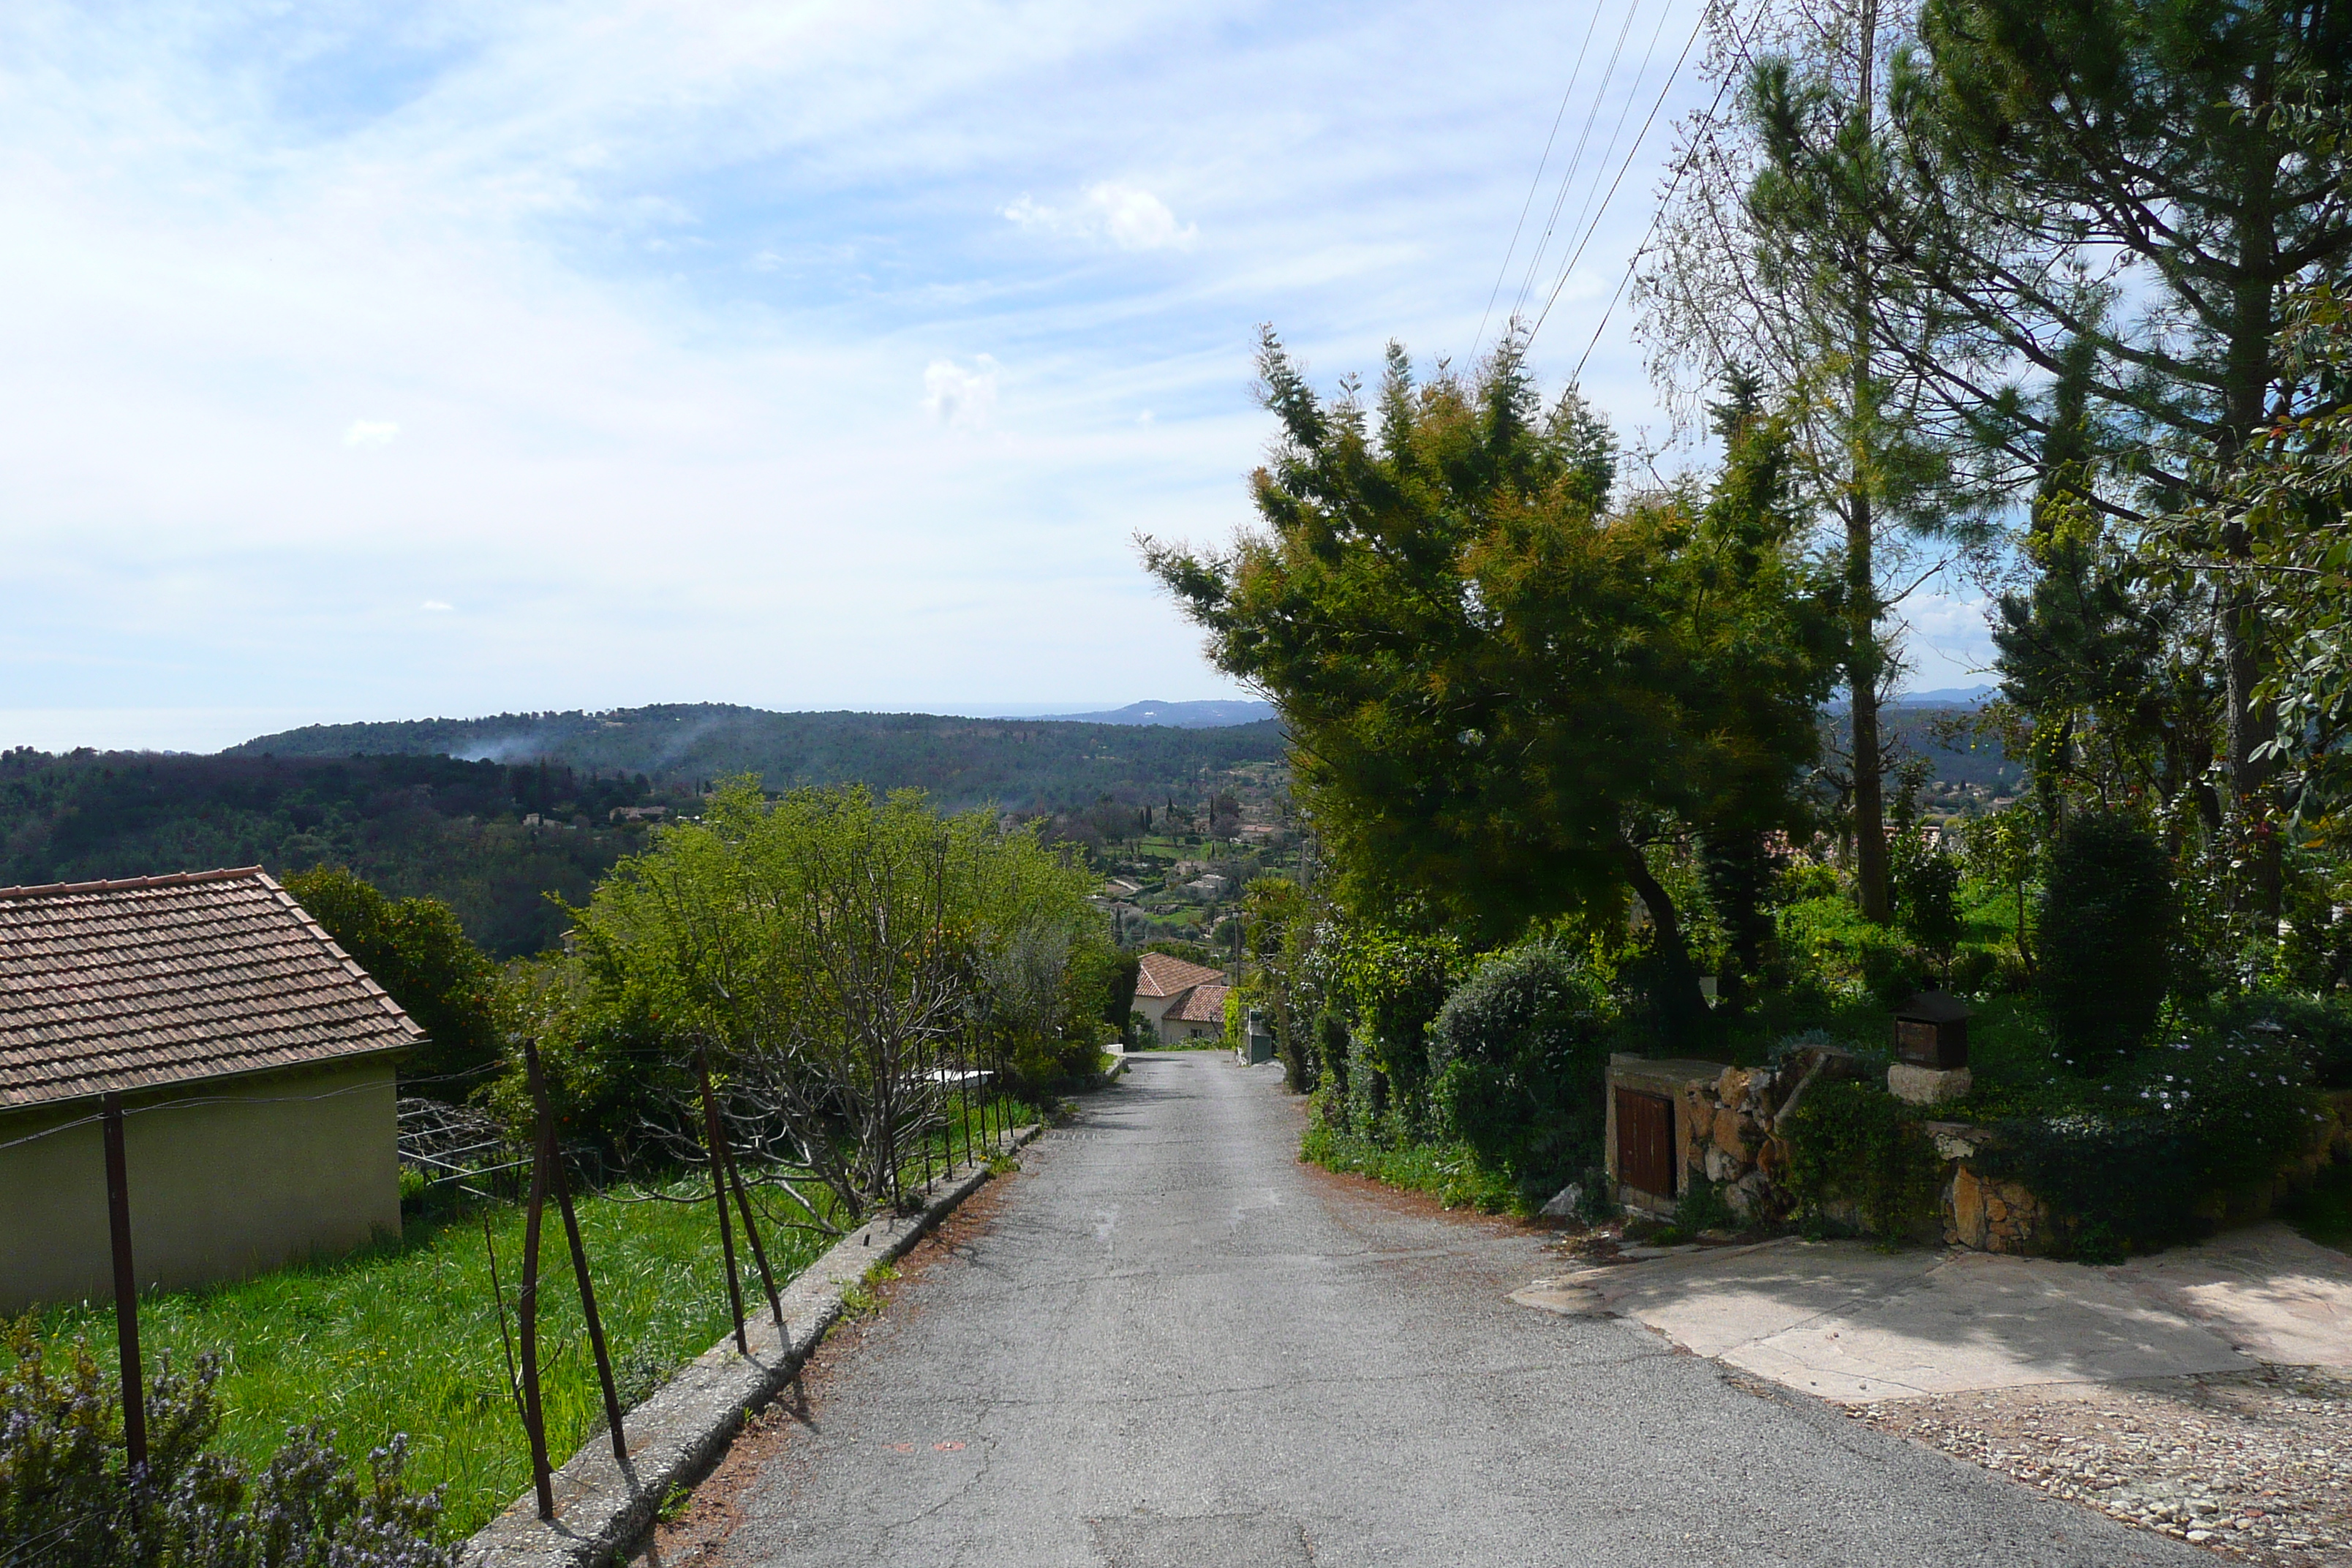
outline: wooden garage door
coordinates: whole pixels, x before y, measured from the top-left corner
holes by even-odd
[[[1647,1194],[1669,1200],[1675,1196],[1672,1104],[1666,1096],[1638,1091],[1620,1086],[1615,1090],[1617,1137],[1617,1171],[1620,1181]]]

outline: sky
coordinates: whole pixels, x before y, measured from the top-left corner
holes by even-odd
[[[1487,345],[1517,300],[1546,314],[1533,359],[1549,389],[1573,375],[1629,441],[1672,435],[1615,294],[1656,207],[1676,116],[1705,101],[1693,0],[1549,4],[892,3],[110,4],[10,0],[0,26],[0,744],[205,750],[298,723],[709,700],[766,707],[989,712],[1236,695],[1137,563],[1135,535],[1215,543],[1251,521],[1244,482],[1273,433],[1252,392],[1256,331],[1271,322],[1321,384],[1377,369],[1384,342],[1458,363]],[[1987,658],[1980,605],[1964,595],[1914,602],[1914,687],[1972,685]]]

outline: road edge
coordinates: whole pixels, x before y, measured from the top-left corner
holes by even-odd
[[[790,1384],[805,1360],[842,1315],[844,1296],[877,1264],[893,1262],[990,1179],[991,1168],[984,1163],[947,1171],[930,1184],[923,1207],[912,1215],[879,1216],[839,1242],[780,1291],[784,1329],[764,1312],[744,1322],[750,1354],[737,1353],[731,1334],[683,1368],[625,1417],[631,1463],[625,1473],[600,1432],[554,1472],[555,1518],[537,1518],[535,1493],[526,1493],[458,1548],[457,1560],[470,1568],[604,1568],[637,1542],[676,1489],[691,1485],[715,1466],[743,1425]],[[1042,1122],[1013,1130],[999,1140],[999,1153],[1015,1152],[1043,1133]]]

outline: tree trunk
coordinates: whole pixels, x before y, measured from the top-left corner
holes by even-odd
[[[2273,197],[2278,163],[2262,111],[2271,108],[2272,72],[2259,64],[2253,74],[2244,188],[2235,220],[2236,265],[2223,398],[2223,426],[2215,454],[2223,473],[2233,468],[2248,437],[2268,421],[2274,323],[2273,279],[2279,268]],[[2218,629],[2224,670],[2227,712],[2224,740],[2233,812],[2242,826],[2252,824],[2250,903],[2256,913],[2275,920],[2282,903],[2280,844],[2267,811],[2273,763],[2253,754],[2276,725],[2272,705],[2258,701],[2260,613],[2249,574],[2239,571],[2223,578]],[[2234,521],[2224,528],[2221,552],[2233,562],[2246,561],[2251,553],[2245,530]]]
[[[1670,1043],[1686,1048],[1705,1044],[1708,1012],[1671,898],[1651,872],[1640,849],[1622,838],[1617,844],[1617,854],[1627,881],[1646,910],[1655,933],[1656,951],[1663,969],[1657,999],[1662,1020]]]
[[[1880,606],[1875,595],[1873,488],[1875,477],[1866,453],[1875,436],[1876,409],[1874,385],[1872,259],[1866,239],[1857,240],[1853,274],[1850,474],[1847,509],[1847,595],[1850,640],[1848,668],[1852,730],[1858,908],[1865,920],[1883,924],[1892,919],[1877,689],[1880,668],[1876,633]],[[1863,0],[1857,14],[1858,79],[1855,101],[1864,147],[1874,137],[1876,0]],[[1867,214],[1851,216],[1857,237],[1867,233]]]

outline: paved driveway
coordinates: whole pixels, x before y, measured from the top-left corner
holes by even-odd
[[[1869,1430],[1810,1399],[1748,1392],[1635,1323],[1529,1311],[1506,1296],[1557,1264],[1532,1236],[1500,1224],[1437,1215],[1296,1163],[1298,1115],[1271,1068],[1239,1069],[1220,1055],[1139,1058],[1126,1079],[1027,1151],[992,1225],[913,1279],[866,1342],[819,1383],[811,1420],[742,1490],[727,1560],[745,1565],[970,1565],[973,1568],[1252,1568],[1260,1564],[1886,1565],[2190,1563],[2210,1560]]]

